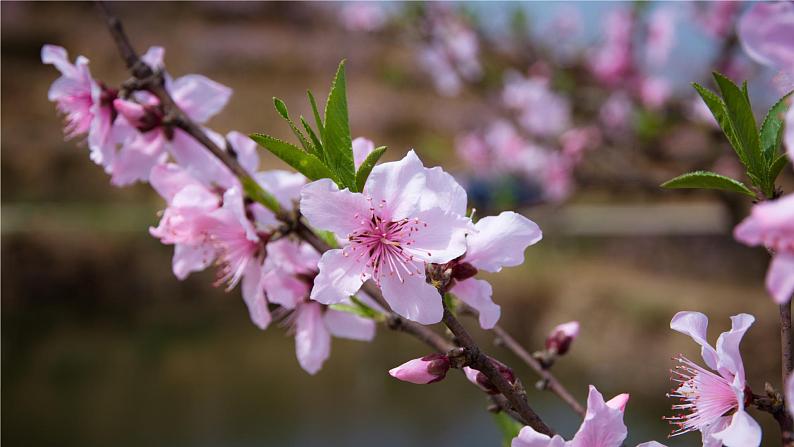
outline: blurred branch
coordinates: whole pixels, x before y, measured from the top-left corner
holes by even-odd
[[[240,164],[235,157],[218,146],[209,138],[199,125],[192,121],[176,104],[166,89],[161,72],[155,71],[139,58],[124,31],[120,20],[111,14],[104,2],[98,0],[97,5],[105,20],[122,58],[136,80],[135,84],[136,88],[148,90],[159,99],[165,115],[171,124],[185,131],[214,155],[237,177],[246,188],[246,193],[269,197],[270,195],[259,186]],[[522,390],[510,384],[498,371],[490,359],[480,349],[459,321],[445,308],[443,321],[456,337],[458,341],[467,351],[469,364],[487,376],[511,405],[504,408],[510,414],[518,414],[521,422],[529,425],[541,433],[553,434],[553,432],[530,407]],[[439,351],[444,352],[448,351],[455,346],[445,338],[429,328],[407,320],[392,312],[388,312],[388,327],[409,334]],[[296,216],[281,212],[276,214],[292,231],[322,253],[331,248]],[[365,283],[362,289],[382,305],[386,304],[379,290],[374,284]]]

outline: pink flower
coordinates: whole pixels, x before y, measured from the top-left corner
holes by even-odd
[[[79,135],[87,134],[90,151],[90,158],[96,163],[106,167],[112,160],[111,146],[112,142],[111,127],[116,115],[111,104],[117,92],[92,79],[88,65],[88,59],[79,55],[74,64],[69,62],[67,51],[62,47],[51,45],[43,45],[41,52],[42,63],[54,65],[63,75],[52,84],[48,93],[49,100],[56,102],[58,110],[66,117],[65,131],[67,138],[73,138]]]
[[[735,228],[734,237],[739,241],[747,245],[755,246],[762,245],[774,253],[766,278],[766,286],[776,303],[781,304],[790,300],[794,290],[794,195],[788,195],[777,200],[764,202],[754,205],[750,215]]]
[[[737,29],[740,40],[745,51],[751,58],[761,64],[789,72],[794,72],[794,21],[794,4],[786,2],[754,3],[739,20]]]
[[[633,111],[633,107],[631,101],[627,95],[623,92],[618,91],[611,94],[602,105],[599,111],[599,119],[608,128],[619,130],[627,127]]]
[[[669,83],[666,79],[658,77],[646,77],[642,79],[640,86],[640,97],[644,105],[651,109],[657,109],[663,106],[667,101],[671,94],[671,87]]]
[[[446,7],[434,6],[428,18],[430,41],[419,53],[419,61],[426,71],[430,73],[438,91],[442,94],[450,96],[458,94],[463,85],[464,80],[478,80],[482,73],[482,69],[479,59],[479,40],[473,30],[452,11]]]
[[[436,289],[425,281],[425,263],[445,263],[463,254],[466,248],[465,233],[471,229],[471,222],[464,217],[467,199],[465,191],[451,176],[439,168],[426,169],[414,152],[410,151],[401,161],[380,164],[374,168],[365,185],[363,193],[353,193],[346,189],[341,190],[329,179],[318,180],[305,186],[301,193],[301,212],[313,227],[330,231],[345,242],[345,247],[324,252],[319,264],[319,272],[311,292],[311,298],[323,304],[337,303],[358,291],[364,281],[371,277],[381,289],[386,300],[396,313],[423,324],[438,323],[442,315],[441,297]]]
[[[499,319],[501,311],[499,306],[492,301],[492,287],[487,281],[472,278],[480,270],[499,272],[504,267],[517,266],[524,262],[524,250],[542,239],[542,232],[535,223],[517,213],[508,211],[495,216],[484,217],[475,224],[475,230],[466,237],[466,252],[463,257],[448,264],[455,282],[450,291],[463,302],[478,311],[481,328],[491,329]]]
[[[549,86],[549,79],[542,77],[533,77],[525,78],[514,73],[507,77],[502,94],[502,99],[506,106],[518,112],[520,124],[529,132],[539,137],[549,137],[558,135],[570,126],[571,116],[571,108],[567,99],[553,92]]]
[[[411,360],[401,365],[390,370],[389,374],[399,380],[416,384],[427,384],[437,382],[444,379],[450,367],[450,361],[446,355],[436,353],[420,358]]]
[[[572,128],[563,133],[560,137],[561,149],[563,154],[575,163],[581,161],[584,153],[588,150],[596,148],[600,146],[602,137],[601,132],[597,126],[588,126],[584,127]]]
[[[387,14],[383,6],[377,3],[369,2],[354,2],[346,3],[341,9],[340,14],[340,18],[346,29],[353,31],[365,31],[370,32],[379,30],[384,26],[387,20]]]
[[[648,26],[648,33],[646,54],[648,62],[653,65],[662,66],[667,63],[670,54],[675,44],[675,39],[676,23],[677,19],[675,10],[669,7],[658,7],[650,15]]]
[[[555,327],[546,338],[545,346],[547,350],[551,351],[558,355],[565,355],[569,349],[571,344],[579,334],[579,321],[572,321],[570,322],[561,324]]]
[[[605,36],[602,46],[595,49],[589,56],[589,63],[591,71],[600,81],[608,85],[615,85],[623,81],[630,75],[633,68],[633,64],[631,51],[632,35],[634,20],[632,13],[628,8],[618,8],[611,11],[607,16],[603,25]]]
[[[606,402],[603,397],[594,386],[590,385],[585,419],[571,441],[566,441],[559,434],[552,437],[540,433],[528,426],[523,427],[518,436],[512,440],[511,447],[620,447],[627,436],[627,429],[623,421],[624,412],[629,398],[629,394],[621,394]],[[638,445],[638,447],[664,447],[658,443],[654,441]]]
[[[112,104],[123,118],[116,126],[125,126],[130,135],[124,142],[109,169],[112,174],[111,183],[120,186],[147,179],[149,172],[154,165],[165,162],[169,153],[180,164],[193,170],[204,170],[208,168],[213,172],[205,172],[201,174],[216,177],[227,169],[190,136],[183,131],[165,122],[165,117],[156,97],[147,92],[137,92],[132,99],[115,99]],[[205,122],[223,108],[231,95],[231,89],[200,75],[187,75],[174,80],[166,76],[166,87],[176,103],[191,119],[200,124]],[[142,58],[155,67],[162,67],[163,49],[158,47],[152,47]]]
[[[681,403],[673,406],[680,414],[666,419],[677,428],[672,432],[673,436],[697,430],[701,431],[704,446],[751,447],[760,445],[762,435],[760,426],[745,410],[746,402],[751,396],[746,380],[739,347],[742,338],[755,319],[752,315],[742,314],[731,317],[732,325],[731,330],[721,334],[717,340],[716,349],[706,342],[708,319],[702,312],[678,312],[671,321],[671,329],[690,336],[701,348],[702,358],[711,371],[700,366],[681,355],[676,360],[681,364],[672,370],[677,387],[669,396],[680,399]]]
[[[354,162],[356,169],[358,169],[370,153],[374,151],[375,147],[374,143],[370,140],[366,138],[362,137],[356,137],[352,142],[352,146],[354,158]]]
[[[262,283],[268,301],[279,305],[293,313],[285,319],[295,332],[296,355],[302,368],[310,374],[318,372],[330,354],[331,335],[354,340],[369,341],[375,336],[375,322],[347,312],[335,310],[309,300],[312,279],[316,276],[319,256],[315,250],[307,244],[292,241],[288,239],[281,239],[268,244]]]
[[[706,10],[698,20],[702,24],[705,31],[714,38],[720,39],[725,37],[733,28],[734,17],[738,11],[741,4],[739,2],[721,1],[702,3],[701,5],[705,6]]]

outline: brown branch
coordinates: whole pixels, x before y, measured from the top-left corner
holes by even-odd
[[[139,88],[146,89],[158,97],[166,116],[171,124],[186,132],[204,146],[238,177],[244,185],[250,185],[257,192],[265,193],[231,154],[216,145],[206,134],[201,127],[190,119],[178,106],[165,88],[162,73],[156,72],[139,58],[123,29],[120,20],[111,14],[103,2],[98,0],[97,4],[106,22],[109,30],[127,67],[138,81]],[[551,435],[553,432],[530,407],[520,386],[511,385],[498,371],[490,359],[484,355],[465,329],[455,317],[445,307],[443,321],[466,350],[470,365],[487,376],[506,399],[512,408],[505,407],[509,414],[518,414],[521,422],[531,426],[539,432]],[[392,312],[388,312],[388,327],[410,334],[440,352],[447,352],[456,346],[429,328],[404,319]],[[297,217],[279,213],[276,217],[288,224],[296,234],[322,253],[331,248]],[[370,283],[365,283],[362,289],[387,308],[379,289]]]
[[[536,372],[541,378],[544,384],[544,389],[548,389],[558,396],[578,414],[584,417],[585,411],[581,405],[561,383],[556,378],[549,370],[544,368],[530,353],[501,326],[497,325],[492,329],[503,346],[510,351]]]

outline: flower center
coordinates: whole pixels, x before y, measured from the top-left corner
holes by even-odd
[[[422,274],[424,270],[419,267],[411,251],[415,241],[412,236],[422,228],[426,228],[427,224],[417,219],[385,220],[375,207],[370,207],[369,216],[363,216],[359,213],[354,214],[354,218],[359,226],[357,230],[348,235],[349,245],[343,249],[343,256],[354,256],[356,260],[365,262],[378,286],[383,275],[395,276],[403,283],[405,275]],[[385,207],[385,201],[381,201],[379,208]]]
[[[673,368],[671,380],[680,384],[667,397],[680,399],[681,403],[673,405],[672,410],[681,412],[673,416],[663,418],[676,428],[670,433],[670,437],[701,429],[714,423],[722,417],[731,414],[739,409],[740,404],[729,380],[703,368],[679,354],[675,359],[681,364]]]

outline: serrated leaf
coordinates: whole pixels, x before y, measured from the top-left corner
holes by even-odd
[[[778,155],[776,159],[772,161],[769,171],[769,176],[770,180],[774,185],[774,182],[788,162],[788,158],[787,154],[783,153]]]
[[[725,104],[719,96],[710,90],[694,82],[693,86],[701,97],[709,109],[736,153],[743,165],[747,166],[747,160],[742,148],[736,136],[730,120],[728,114]]]
[[[250,135],[253,140],[311,180],[316,180],[324,178],[330,178],[339,184],[333,173],[314,155],[303,151],[297,147],[289,143],[280,140],[268,135],[254,133]]]
[[[502,447],[509,447],[511,444],[513,439],[517,437],[523,425],[515,420],[507,414],[503,412],[498,412],[493,415],[495,422],[497,425],[502,436]]]
[[[324,153],[328,167],[334,172],[343,185],[353,191],[357,191],[354,162],[352,148],[352,140],[349,129],[344,60],[339,66],[331,88],[326,106],[324,119],[325,125],[323,136]]]
[[[738,141],[741,146],[747,161],[746,167],[763,182],[756,185],[763,188],[766,174],[766,164],[761,151],[760,142],[758,131],[750,103],[746,94],[746,84],[743,90],[734,84],[731,80],[716,71],[713,75],[720,90],[733,128]]]
[[[662,184],[661,187],[672,189],[686,188],[707,189],[715,189],[735,192],[747,195],[755,198],[755,194],[740,181],[708,171],[695,171],[674,178]]]
[[[277,111],[289,125],[293,133],[298,139],[301,145],[306,152],[318,155],[316,149],[313,144],[309,142],[300,130],[294,123],[289,116],[288,110],[285,103],[280,98],[273,97],[274,106]]]
[[[759,136],[765,159],[769,162],[770,166],[775,159],[782,139],[783,131],[784,116],[789,106],[786,101],[794,92],[789,92],[774,104],[767,113],[762,124]]]
[[[312,110],[315,119],[316,125],[320,134],[321,139],[324,133],[324,124],[319,113],[315,98],[311,91],[312,90],[307,90],[307,94]]]
[[[323,148],[322,143],[313,130],[309,124],[304,118],[303,116],[300,116],[300,120],[304,128],[312,141],[317,153],[318,158],[324,160]]]
[[[356,173],[356,185],[358,191],[363,191],[364,186],[371,171],[379,159],[387,149],[384,145],[375,149],[367,156],[358,169]]]

